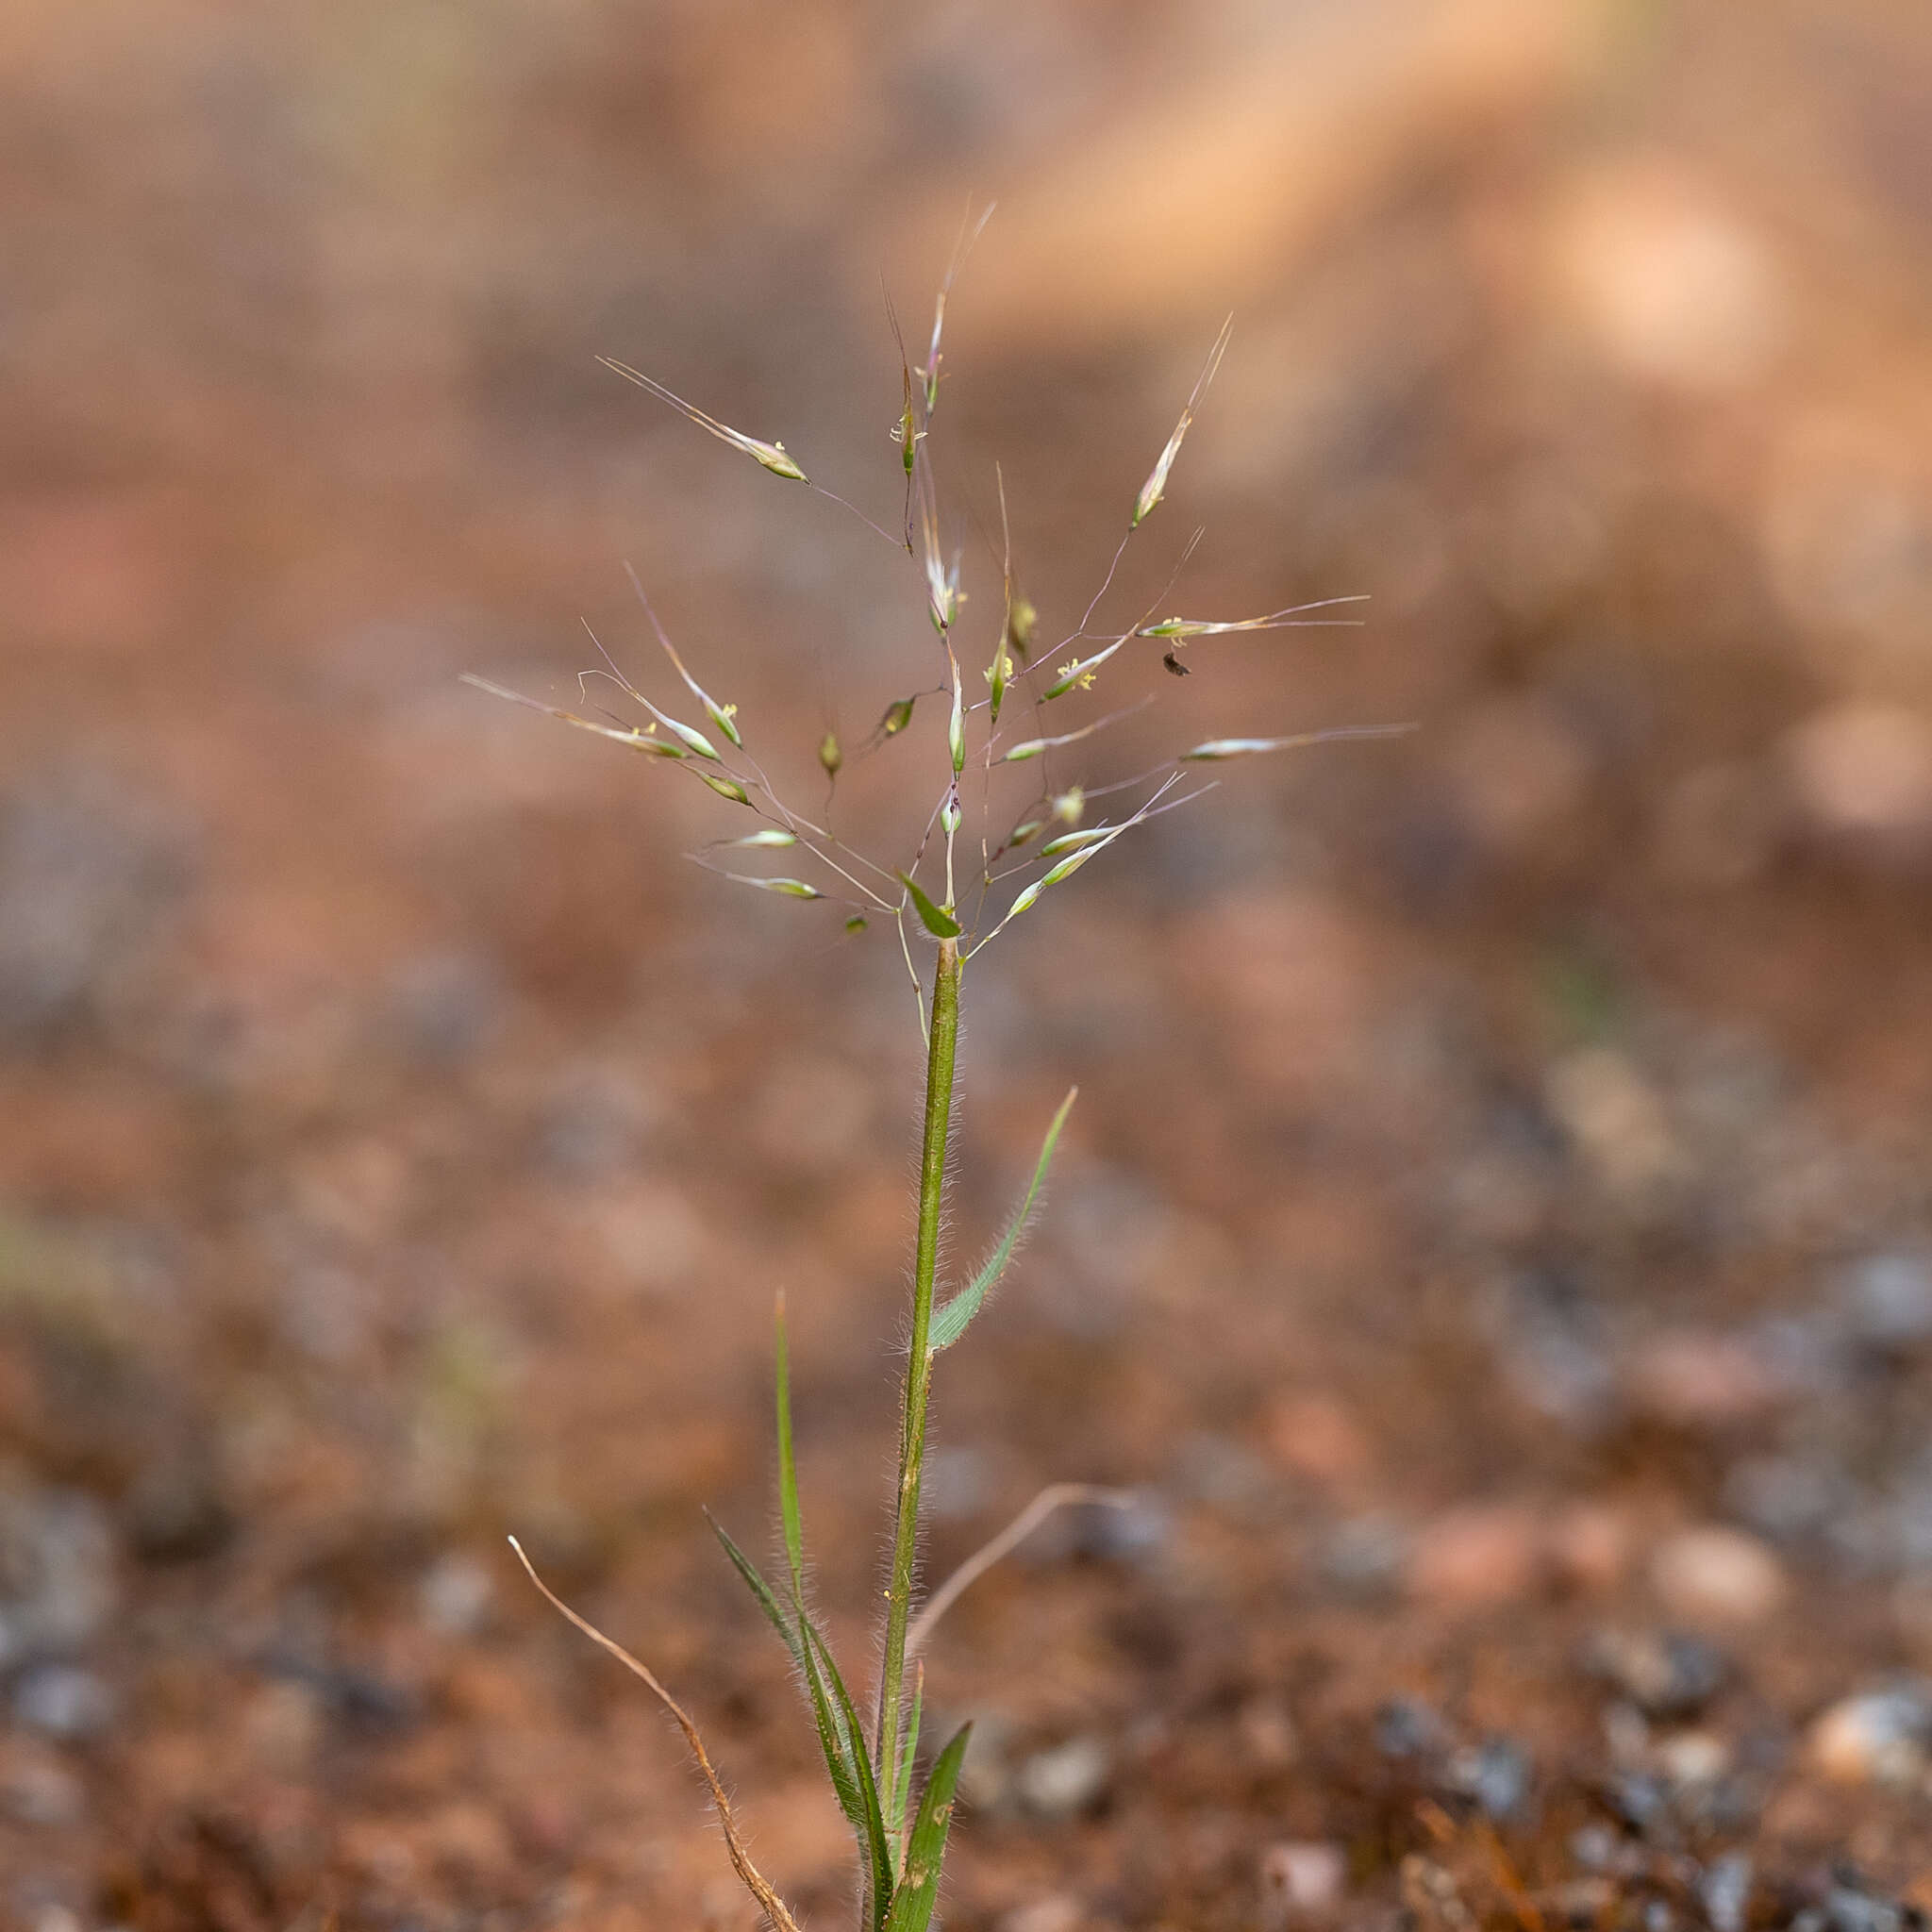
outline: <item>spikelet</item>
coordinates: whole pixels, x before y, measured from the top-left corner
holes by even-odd
[[[1043,701],[1050,701],[1074,690],[1087,690],[1092,688],[1098,669],[1129,641],[1134,633],[1130,631],[1090,658],[1074,660],[1058,668],[1055,681],[1042,694]]]
[[[1407,735],[1418,727],[1411,722],[1383,725],[1343,726],[1274,738],[1231,738],[1206,741],[1180,755],[1180,761],[1216,761],[1339,741],[1385,739]]]
[[[602,355],[596,359],[617,374],[659,397],[716,438],[754,458],[763,469],[785,479],[808,482],[807,475],[779,441],[767,442],[729,427],[676,395],[667,388],[626,364]]]
[[[786,877],[765,877],[721,871],[719,876],[763,891],[801,900],[821,900],[824,895],[807,882]]]
[[[1200,403],[1220,366],[1232,331],[1232,315],[1223,325],[1207,362],[1174,431],[1136,500],[1129,526],[1136,529],[1162,500],[1168,477]]]
[[[626,727],[598,722],[517,692],[474,674],[459,674],[459,681],[498,698],[541,712],[558,720],[652,756],[675,759],[684,758],[688,754],[683,748],[654,736],[657,726]]]
[[[1300,613],[1367,600],[1363,594],[1327,598],[1284,608],[1259,617],[1235,621],[1199,621],[1171,617],[1138,628],[1136,635],[1183,643],[1194,637],[1249,632],[1286,627],[1359,626],[1360,619],[1300,620]]]

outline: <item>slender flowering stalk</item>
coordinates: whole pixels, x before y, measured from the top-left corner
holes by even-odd
[[[962,965],[957,940],[941,939],[934,970],[924,1115],[911,1324],[902,1397],[902,1423],[885,1624],[876,1754],[886,1789],[895,1788],[907,1741],[903,1734],[903,1699],[907,1632],[911,1610],[932,1359],[929,1345],[947,1146],[951,1120]]]

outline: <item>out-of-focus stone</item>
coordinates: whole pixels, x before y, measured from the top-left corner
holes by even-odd
[[[1905,1350],[1932,1339],[1932,1262],[1922,1253],[1890,1252],[1866,1255],[1846,1270],[1840,1284],[1840,1297],[1859,1340],[1876,1348]]]
[[[1782,275],[1764,237],[1687,170],[1657,161],[1622,162],[1584,179],[1559,214],[1555,232],[1558,281],[1571,308],[1611,361],[1630,375],[1699,391],[1727,389],[1757,380],[1776,354],[1788,329],[1788,297]]]
[[[1105,1793],[1111,1773],[1111,1757],[1105,1743],[1097,1738],[1084,1735],[1031,1756],[1019,1766],[1014,1782],[1016,1793],[1025,1808],[1036,1816],[1051,1820],[1070,1818],[1095,1807]]]
[[[1565,1055],[1551,1067],[1544,1085],[1551,1108],[1603,1181],[1620,1193],[1640,1193],[1668,1177],[1678,1162],[1678,1153],[1667,1112],[1653,1088],[1624,1056],[1606,1047],[1589,1047]]]
[[[1812,1760],[1825,1776],[1840,1783],[1903,1785],[1914,1783],[1932,1766],[1932,1686],[1920,1679],[1907,1679],[1887,1687],[1852,1695],[1827,1707],[1813,1723],[1807,1740]]]
[[[1674,1787],[1681,1789],[1711,1786],[1727,1774],[1733,1761],[1730,1747],[1713,1732],[1694,1729],[1674,1732],[1656,1740],[1652,1750],[1657,1767]]]
[[[1347,1861],[1341,1846],[1323,1841],[1285,1841],[1269,1846],[1259,1860],[1264,1923],[1278,1928],[1302,1920],[1325,1918],[1333,1914],[1342,1899],[1347,1876]]]
[[[1326,1487],[1343,1487],[1365,1476],[1374,1464],[1373,1443],[1346,1404],[1327,1391],[1308,1391],[1282,1396],[1269,1408],[1264,1424],[1266,1446],[1276,1462],[1296,1474]]]
[[[1747,1922],[1754,1877],[1754,1863],[1748,1853],[1731,1851],[1710,1861],[1698,1884],[1698,1892],[1713,1932],[1742,1932]]]
[[[28,1727],[58,1739],[78,1740],[99,1737],[110,1727],[115,1715],[115,1699],[106,1683],[92,1672],[66,1664],[43,1664],[27,1671],[14,1685],[13,1705],[16,1715]]]
[[[998,1923],[998,1932],[1077,1932],[1085,1918],[1084,1909],[1077,1899],[1068,1894],[1054,1894],[1016,1907],[1003,1914]]]
[[[1741,1336],[1686,1329],[1657,1336],[1637,1349],[1627,1366],[1625,1378],[1631,1401],[1645,1412],[1681,1427],[1717,1427],[1755,1418],[1774,1407],[1790,1391],[1762,1350]]]
[[[1409,1540],[1402,1525],[1388,1517],[1371,1514],[1351,1519],[1337,1525],[1321,1552],[1319,1562],[1323,1580],[1343,1595],[1366,1601],[1386,1598],[1398,1589],[1409,1552]]]
[[[1815,714],[1792,732],[1784,746],[1792,785],[1799,802],[1823,830],[1840,836],[1910,840],[1915,844],[1932,837],[1932,725],[1921,714],[1895,704],[1849,699]]]
[[[1589,752],[1554,705],[1538,695],[1505,695],[1487,698],[1453,722],[1442,751],[1457,812],[1485,851],[1508,857],[1525,849],[1581,800],[1591,773]]]
[[[418,1601],[425,1622],[434,1630],[448,1637],[472,1635],[483,1626],[494,1598],[494,1580],[491,1572],[473,1556],[461,1551],[450,1551],[440,1557],[422,1577],[418,1587]]]
[[[91,1496],[77,1491],[0,1484],[0,1664],[48,1653],[70,1653],[92,1641],[111,1619],[118,1598],[113,1535],[106,1514]]]
[[[1691,1624],[1751,1624],[1761,1621],[1781,1607],[1790,1588],[1783,1565],[1768,1546],[1746,1533],[1720,1525],[1704,1525],[1682,1531],[1665,1540],[1654,1550],[1649,1569],[1652,1587],[1669,1613]]]
[[[57,1829],[75,1824],[86,1814],[87,1801],[84,1786],[50,1751],[39,1747],[31,1751],[11,1749],[0,1765],[0,1807],[24,1824]]]
[[[1457,1752],[1448,1765],[1447,1780],[1454,1789],[1475,1801],[1485,1816],[1494,1823],[1507,1823],[1522,1814],[1530,1797],[1534,1769],[1527,1753],[1507,1738],[1493,1738]]]
[[[1417,1538],[1408,1570],[1409,1590],[1421,1600],[1444,1608],[1487,1608],[1523,1600],[1538,1586],[1542,1569],[1542,1541],[1537,1513],[1523,1504],[1469,1505],[1455,1508],[1427,1524]]]
[[[1761,768],[1740,761],[1703,765],[1686,774],[1665,794],[1657,824],[1659,857],[1665,871],[1691,887],[1728,887],[1743,884],[1761,874],[1774,854],[1787,824],[1779,790]]]
[[[1676,1632],[1605,1630],[1593,1637],[1586,1657],[1587,1666],[1647,1716],[1661,1719],[1692,1717],[1722,1689],[1729,1671],[1724,1654],[1703,1638]]]
[[[1237,1718],[1237,1731],[1246,1761],[1256,1770],[1270,1771],[1282,1769],[1293,1763],[1299,1755],[1299,1740],[1293,1720],[1285,1703],[1277,1697],[1265,1693],[1256,1696],[1243,1705]]]
[[[1586,1594],[1600,1594],[1611,1591],[1622,1581],[1630,1561],[1631,1537],[1629,1523],[1620,1511],[1607,1506],[1580,1500],[1565,1506],[1549,1524],[1546,1534],[1547,1556],[1557,1577],[1569,1587]]]

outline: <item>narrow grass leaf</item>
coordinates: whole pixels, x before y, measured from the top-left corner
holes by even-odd
[[[970,1724],[958,1732],[941,1753],[924,1792],[908,1847],[905,1877],[893,1898],[883,1932],[927,1932],[934,1910],[958,1780],[972,1729]]]
[[[940,939],[958,938],[963,929],[960,923],[949,909],[939,907],[910,875],[902,872],[897,874],[908,892],[921,922],[931,934]]]
[[[790,1619],[757,1567],[716,1520],[707,1515],[716,1537],[803,1672],[828,1774],[842,1811],[858,1835],[869,1866],[873,1865],[874,1834],[883,1844],[883,1831],[871,1768],[856,1721],[843,1721],[843,1710],[836,1710],[824,1685],[827,1674],[839,1682],[827,1650],[802,1610],[795,1623]],[[845,1708],[850,1709],[841,1682],[838,1687]]]
[[[823,1684],[830,1684],[837,1709],[827,1709],[852,1787],[854,1803],[846,1813],[857,1833],[869,1876],[873,1924],[883,1925],[893,1893],[894,1871],[875,1779],[858,1713],[829,1651],[814,1627],[808,1622],[802,1624],[807,1647],[808,1682],[819,1687],[815,1695],[824,1698]],[[826,1750],[828,1770],[834,1762],[832,1751]]]
[[[752,457],[766,470],[785,479],[808,482],[806,473],[785,450],[782,442],[768,442],[737,431],[687,402],[667,388],[626,364],[601,355],[597,359],[608,369],[662,399],[716,438]]]
[[[780,1603],[755,1565],[715,1518],[707,1510],[707,1519],[723,1548],[796,1661],[804,1662],[804,1646],[796,1631],[787,1618]]]
[[[1003,1275],[1030,1220],[1063,1126],[1077,1095],[1076,1088],[1070,1090],[1049,1124],[1032,1177],[1022,1200],[994,1251],[968,1286],[934,1312],[928,1334],[929,1348],[934,1355],[958,1341]]]

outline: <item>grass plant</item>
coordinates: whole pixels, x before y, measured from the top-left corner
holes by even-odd
[[[960,669],[961,554],[946,552],[931,439],[941,402],[946,300],[983,217],[962,239],[939,294],[924,364],[914,369],[901,345],[901,408],[891,429],[902,500],[896,535],[811,477],[782,443],[737,431],[623,362],[608,365],[770,474],[834,502],[904,552],[917,572],[929,631],[916,691],[890,702],[869,738],[850,751],[829,731],[816,749],[826,799],[813,818],[787,804],[745,741],[737,705],[718,702],[692,675],[632,578],[669,667],[706,724],[685,722],[643,693],[599,642],[600,666],[579,681],[606,680],[636,709],[631,715],[563,709],[473,676],[468,682],[661,762],[757,823],[693,857],[735,884],[797,900],[829,902],[853,938],[890,923],[912,981],[926,1053],[914,1257],[875,1693],[862,1711],[808,1601],[804,1532],[793,1448],[785,1302],[774,1312],[775,1429],[785,1574],[774,1586],[719,1524],[714,1533],[793,1659],[834,1795],[856,1838],[860,1932],[924,1932],[932,1919],[970,1725],[949,1737],[920,1775],[924,1641],[957,1595],[1058,1507],[1120,1498],[1081,1485],[1054,1485],[918,1607],[918,1557],[930,1391],[937,1357],[962,1340],[1007,1272],[1035,1210],[1075,1094],[1070,1091],[1048,1125],[1025,1193],[985,1262],[959,1287],[941,1295],[941,1233],[963,983],[970,961],[1043,897],[1151,819],[1201,796],[1184,784],[1191,767],[1408,728],[1401,725],[1208,739],[1128,779],[1088,789],[1060,775],[1064,756],[1126,714],[1119,709],[1056,730],[1063,702],[1089,692],[1138,647],[1184,676],[1179,652],[1204,638],[1353,621],[1340,597],[1228,622],[1141,614],[1117,631],[1091,629],[1131,542],[1161,503],[1185,439],[1230,341],[1224,325],[1172,434],[1135,496],[1114,558],[1079,622],[1051,652],[1036,647],[1037,610],[1016,587],[1001,478],[1003,608],[977,680]],[[832,829],[838,778],[850,758],[880,756],[908,732],[920,703],[932,696],[947,708],[944,756],[924,792],[924,831],[896,864],[874,860]],[[564,1616],[639,1676],[675,1721],[708,1790],[735,1869],[773,1927],[796,1932],[797,1920],[753,1861],[694,1722],[644,1664],[555,1597],[511,1540],[533,1582]],[[781,852],[807,876],[751,868]],[[979,820],[976,837],[963,837],[969,793]],[[1103,799],[1119,810],[1089,822],[1089,809]],[[1012,728],[1023,703],[1029,726]]]

